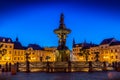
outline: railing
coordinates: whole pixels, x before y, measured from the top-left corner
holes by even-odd
[[[39,71],[43,71],[41,70],[46,71],[48,69],[52,70],[51,71],[53,70],[54,72],[56,70],[57,72],[57,68],[58,69],[62,71],[63,70],[64,71],[68,71],[69,68],[71,71],[80,71],[86,69],[87,69],[87,72],[91,66],[92,68],[92,70],[101,70],[105,67],[103,66],[108,67],[106,68],[110,67],[107,65],[105,66],[106,62],[104,65],[103,62],[92,62],[90,67],[90,63],[88,62],[34,62],[30,63],[30,64],[30,68],[31,72],[34,68],[35,71],[35,69]],[[19,63],[19,68],[21,72],[23,69],[23,72],[26,68],[26,63]]]

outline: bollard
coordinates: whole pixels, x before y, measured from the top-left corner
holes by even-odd
[[[71,72],[71,61],[69,61],[68,64],[68,72]]]
[[[2,68],[2,72],[5,72],[5,70],[6,69]]]
[[[19,72],[19,62],[17,62],[16,65],[17,72]]]
[[[117,65],[116,69],[119,73],[120,71],[120,62],[118,62]]]
[[[8,72],[8,63],[6,63],[5,66],[5,72]]]
[[[26,63],[26,73],[29,73],[30,71],[30,64],[29,66],[30,62],[28,60]]]
[[[93,72],[92,63],[92,61],[89,61],[89,68],[88,72]]]
[[[106,71],[107,71],[107,69],[106,62],[103,62],[103,69],[101,70]]]
[[[16,64],[12,65],[11,66],[11,75],[16,75],[16,71],[17,73],[16,68]]]
[[[117,71],[117,62],[113,62],[112,65],[115,71],[116,69]]]
[[[50,65],[48,61],[47,62],[46,69],[47,67],[46,72],[50,72]]]
[[[9,63],[8,71],[10,72],[11,70],[11,63]]]

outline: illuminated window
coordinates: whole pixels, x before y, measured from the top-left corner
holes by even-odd
[[[21,52],[21,55],[23,55],[23,52]]]
[[[108,51],[105,52],[108,53]]]
[[[5,39],[3,39],[3,42],[5,42]]]
[[[11,54],[11,51],[9,51],[9,54]]]
[[[15,50],[15,54],[16,56],[16,52]]]
[[[111,54],[113,51],[114,50],[111,50]]]
[[[18,56],[20,56],[20,51],[18,51]]]
[[[13,59],[16,60],[16,57]]]
[[[8,42],[12,41],[10,40],[9,38]]]

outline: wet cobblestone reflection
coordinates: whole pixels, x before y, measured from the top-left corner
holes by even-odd
[[[22,73],[17,73],[17,75],[12,75],[9,73],[2,73],[2,75],[4,75],[5,77],[5,75],[9,77],[10,78],[12,79],[10,80],[120,80],[120,72],[110,71],[106,72],[95,72],[89,73],[85,72],[81,72],[67,73],[49,73],[43,72],[29,73],[24,73],[20,72]]]

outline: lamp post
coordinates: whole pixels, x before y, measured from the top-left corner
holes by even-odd
[[[47,72],[49,72],[50,67],[48,59],[49,61],[50,57],[51,56],[46,56],[47,63],[46,68],[47,66]]]
[[[30,71],[30,66],[29,63],[30,65],[29,58],[30,53],[26,53],[25,55],[26,59],[26,72],[29,73]]]
[[[40,62],[42,62],[43,57],[40,57]]]
[[[7,68],[5,69],[7,73],[9,71],[11,70],[11,65],[9,61],[10,61],[10,57],[8,56],[6,56],[6,58],[7,62],[5,66]]]

